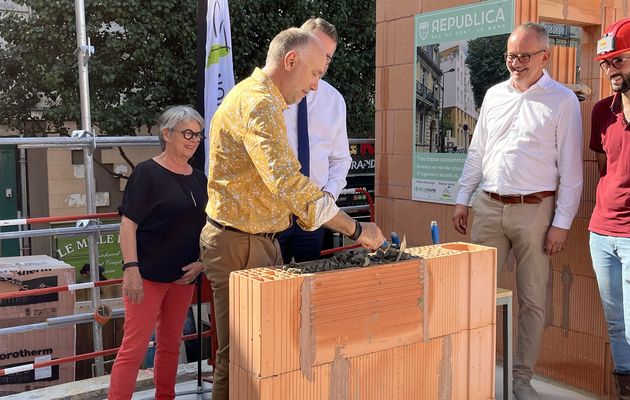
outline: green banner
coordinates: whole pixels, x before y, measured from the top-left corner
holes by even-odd
[[[501,51],[494,51],[489,55],[480,56],[480,49],[487,49],[487,43],[496,44],[500,41],[503,48],[506,35],[514,29],[514,0],[480,1],[473,4],[415,15],[414,42],[414,95],[412,135],[413,142],[412,200],[454,204],[456,199],[459,179],[477,121],[480,104],[476,104],[474,91],[484,90],[488,84],[498,83],[501,76],[498,69],[505,70]],[[485,61],[489,59],[502,61],[491,65],[495,69],[490,69]],[[479,71],[484,71],[484,79],[480,79]],[[496,82],[492,83],[492,78],[497,78]]]
[[[55,238],[56,246],[56,257],[75,268],[77,282],[89,281],[89,273],[81,275],[81,270],[85,264],[89,264],[89,259],[88,238],[84,236],[64,236]],[[119,243],[120,238],[118,232],[100,234],[98,242],[99,263],[104,269],[103,273],[106,278],[110,279],[123,277],[121,268],[122,260]]]
[[[514,23],[514,0],[498,0],[496,1],[485,1],[469,5],[428,13],[419,14],[415,16],[416,46],[420,46],[460,40],[504,34],[512,31]]]

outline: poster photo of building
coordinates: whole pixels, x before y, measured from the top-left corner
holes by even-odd
[[[474,130],[485,91],[491,86],[508,78],[503,58],[507,39],[514,26],[514,0],[494,0],[428,13],[417,14],[415,18],[415,56],[414,71],[415,81],[413,131],[413,153],[412,200],[454,204],[459,179]]]

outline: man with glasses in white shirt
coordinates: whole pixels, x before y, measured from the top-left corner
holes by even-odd
[[[537,392],[530,384],[545,323],[545,307],[551,256],[564,250],[572,221],[578,209],[582,187],[582,127],[578,99],[572,91],[552,79],[544,69],[549,59],[549,36],[542,24],[526,23],[516,28],[509,37],[504,57],[511,78],[492,87],[486,93],[459,183],[460,187],[453,216],[454,229],[463,234],[467,233],[468,205],[475,190],[479,187],[481,191],[473,205],[474,215],[470,238],[473,242],[497,248],[497,270],[501,272],[511,249],[516,259],[516,291],[519,305],[518,322],[513,374],[513,392],[517,400],[539,400]]]
[[[590,252],[608,325],[611,352],[615,367],[613,376],[617,387],[617,399],[630,399],[630,134],[628,124],[630,117],[630,18],[624,18],[607,28],[603,37],[598,42],[596,59],[609,80],[614,94],[596,103],[592,112],[590,149],[596,153],[600,174],[596,195],[596,203],[589,223],[590,239]]]
[[[284,113],[289,143],[302,165],[301,171],[327,195],[336,200],[346,184],[346,177],[352,161],[350,154],[346,128],[346,106],[343,96],[331,85],[321,78],[317,91],[312,91],[302,100],[303,104],[290,105]],[[309,261],[319,258],[324,238],[324,228],[321,227],[312,232],[306,231],[299,227],[294,220],[293,224],[278,237],[285,265],[293,259],[297,262]],[[338,35],[334,26],[322,18],[310,18],[299,28],[315,35],[323,45],[327,58],[326,71],[332,60],[337,47]],[[306,127],[303,136],[308,143],[300,142],[300,113],[303,113],[302,120]],[[306,153],[300,154],[300,147]]]

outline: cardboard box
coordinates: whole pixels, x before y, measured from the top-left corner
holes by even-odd
[[[37,256],[9,257],[0,258],[0,293],[4,293],[74,284],[74,276],[75,272],[73,267],[63,262],[48,256],[39,255]],[[33,323],[42,322],[51,317],[71,315],[74,313],[75,295],[71,292],[64,292],[0,300],[0,328]]]
[[[75,325],[43,329],[35,331],[0,336],[0,368],[7,368],[32,363],[36,360],[43,361],[71,356],[75,355]],[[32,370],[4,376],[0,376],[0,396],[23,392],[35,389],[75,381],[75,362],[68,362],[61,365]]]

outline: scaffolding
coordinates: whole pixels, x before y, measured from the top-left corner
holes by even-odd
[[[159,138],[150,136],[138,137],[99,137],[84,133],[81,137],[64,138],[60,137],[14,138],[0,138],[0,145],[16,145],[21,153],[27,149],[46,148],[82,148],[85,170],[86,194],[86,215],[70,217],[56,217],[26,218],[4,221],[0,226],[21,225],[29,222],[52,222],[60,219],[67,220],[74,220],[85,219],[89,221],[85,226],[56,228],[32,230],[22,230],[0,233],[0,240],[57,235],[58,236],[68,236],[85,235],[88,239],[88,251],[91,276],[96,283],[99,279],[98,264],[98,239],[101,233],[118,231],[121,224],[102,224],[97,217],[111,217],[112,213],[96,214],[96,187],[94,177],[94,167],[93,154],[97,147],[131,146],[159,146]],[[93,339],[95,352],[103,351],[102,326],[93,321]],[[21,176],[22,198],[22,214],[26,214],[28,201],[26,187],[26,176],[24,172]],[[97,285],[91,289],[92,309],[97,311],[101,306],[100,291]],[[95,359],[95,374],[101,377],[104,373],[104,358],[100,356]]]

